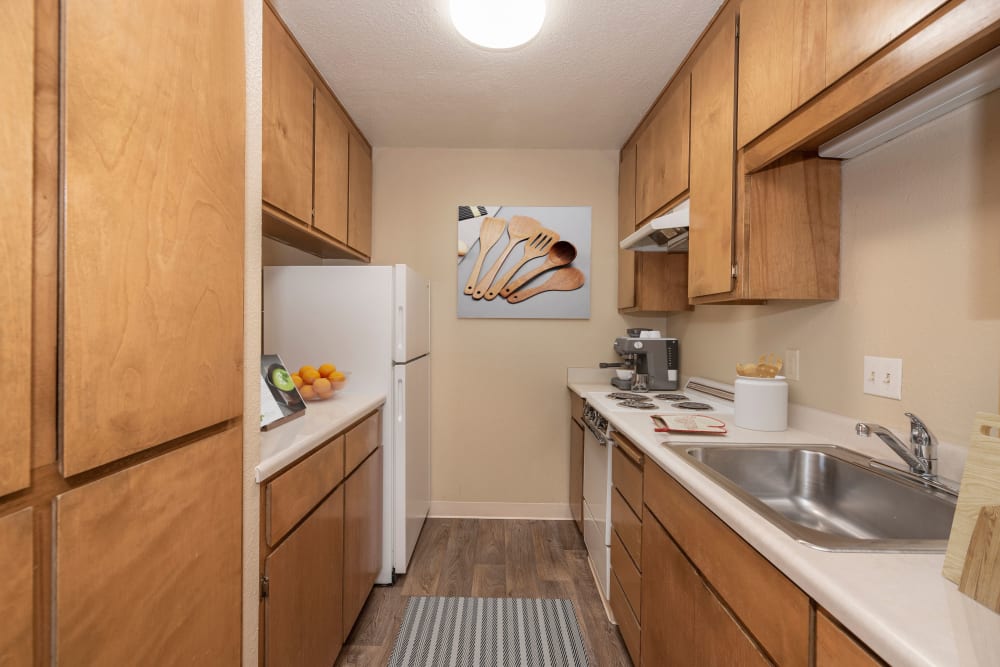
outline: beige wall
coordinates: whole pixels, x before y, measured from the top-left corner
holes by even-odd
[[[629,325],[617,312],[617,153],[607,151],[397,149],[376,149],[374,156],[374,264],[407,263],[430,279],[432,292],[432,494],[435,501],[533,503],[566,503],[568,476],[568,402],[565,381],[567,367],[615,359],[611,341]],[[592,292],[590,320],[477,320],[456,318],[456,206],[460,204],[581,205],[592,206]],[[653,319],[645,324],[662,324],[662,319]]]
[[[668,330],[682,339],[682,372],[731,381],[736,361],[753,359],[759,354],[797,348],[801,351],[801,380],[790,384],[792,400],[852,417],[874,420],[902,430],[904,409],[919,414],[944,441],[967,443],[975,411],[997,410],[1000,369],[1000,92],[989,96],[843,165],[841,298],[834,303],[699,307],[695,312],[668,317]],[[863,355],[900,357],[904,360],[902,402],[862,395]]]

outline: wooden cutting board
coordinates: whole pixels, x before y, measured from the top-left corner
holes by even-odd
[[[980,513],[970,543],[959,587],[960,592],[976,600],[996,613],[1000,613],[1000,506],[983,507]]]
[[[942,574],[957,585],[960,581],[970,541],[981,507],[1000,504],[1000,415],[978,413],[962,478],[959,495]]]

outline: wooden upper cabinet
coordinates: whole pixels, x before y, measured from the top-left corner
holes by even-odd
[[[273,552],[265,560],[264,569],[268,582],[268,595],[264,603],[264,634],[267,666],[294,665],[304,667],[328,667],[335,662],[345,636],[342,629],[344,530],[344,487],[340,486]]]
[[[63,182],[64,203],[61,358],[63,472],[73,475],[242,414],[245,140],[243,4],[238,0],[205,3],[92,1],[64,3]]]
[[[869,0],[826,0],[826,72],[825,83],[829,85],[887,45],[936,9],[944,4],[944,0],[880,0],[876,2]]]
[[[620,241],[635,231],[636,191],[636,144],[630,143],[621,150],[619,169],[618,213],[619,217],[618,240]],[[618,249],[618,309],[627,309],[635,306],[635,279],[636,257],[634,252]]]
[[[0,626],[0,665],[15,667],[27,667],[33,664],[34,568],[33,509],[29,507],[12,514],[0,518],[0,572],[4,572],[0,584],[0,598],[4,605],[4,618]]]
[[[380,446],[346,481],[344,487],[344,564],[343,568],[344,596],[343,632],[346,638],[362,609],[381,568],[382,552],[382,500],[383,450]]]
[[[4,26],[4,36],[0,43],[0,80],[3,84],[3,96],[0,105],[3,120],[0,124],[0,208],[3,212],[3,228],[0,234],[0,301],[3,305],[3,323],[0,338],[0,374],[12,387],[5,398],[5,410],[9,419],[0,433],[0,496],[25,488],[30,485],[31,449],[32,272],[33,264],[33,174],[35,9],[33,0],[11,0],[0,5],[0,18]]]
[[[167,664],[238,665],[241,653],[242,555],[242,427],[236,427],[63,493],[56,498],[54,520],[54,591],[56,610],[53,632],[55,662],[66,665],[138,665]]]
[[[270,6],[265,2],[263,23],[262,142],[263,163],[262,172],[262,199],[287,214],[307,224],[312,223],[313,193],[313,104],[314,86],[308,63]]]
[[[317,88],[315,92],[314,199],[314,225],[316,229],[343,243],[348,243],[348,180],[349,128],[332,96],[325,89]]]
[[[744,0],[740,7],[739,81],[738,86],[738,146],[742,147],[778,122],[825,87],[826,17],[827,0]]]
[[[364,140],[358,135],[352,132],[349,139],[349,186],[348,243],[351,247],[369,257],[372,252],[372,161],[370,150]]]
[[[688,294],[693,297],[729,292],[733,288],[732,265],[734,260],[735,206],[734,194],[735,164],[734,132],[736,107],[736,16],[728,10],[719,17],[703,39],[695,56],[691,79],[691,113],[692,117],[690,175],[690,222]]]
[[[642,222],[687,190],[689,181],[690,93],[690,79],[683,71],[672,83],[657,105],[647,126],[642,130],[637,139],[636,174],[636,223]]]

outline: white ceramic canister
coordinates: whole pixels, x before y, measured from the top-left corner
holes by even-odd
[[[785,431],[787,426],[788,385],[783,375],[775,378],[761,378],[739,377],[735,380],[734,419],[736,426],[756,431]]]

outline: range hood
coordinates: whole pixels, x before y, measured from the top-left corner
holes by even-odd
[[[662,216],[653,219],[620,242],[621,249],[639,252],[678,252],[687,251],[688,247],[689,217],[689,200],[685,200]]]

